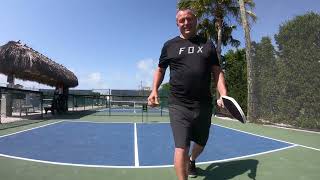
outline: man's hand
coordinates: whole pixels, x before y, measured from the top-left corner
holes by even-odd
[[[217,105],[222,108],[224,108],[224,106],[223,101],[221,96],[217,101]]]
[[[148,105],[151,107],[155,107],[159,105],[159,101],[158,97],[159,99],[158,95],[158,91],[154,90],[153,90],[149,96],[148,99]]]

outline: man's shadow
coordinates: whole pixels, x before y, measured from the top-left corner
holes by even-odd
[[[251,179],[256,180],[256,177],[257,169],[259,161],[257,160],[251,159],[247,159],[249,160],[239,160],[235,161],[218,163],[214,163],[210,165],[205,169],[198,168],[197,170],[199,176],[205,176],[204,180],[224,180],[231,179],[237,176],[246,173],[248,170],[248,179]]]

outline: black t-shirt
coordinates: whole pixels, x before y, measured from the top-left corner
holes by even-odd
[[[190,39],[184,39],[178,36],[166,42],[163,46],[158,66],[161,68],[165,68],[170,67],[170,87],[169,104],[176,104],[191,107],[197,107],[202,104],[208,104],[212,102],[210,87],[211,75],[213,65],[219,66],[219,63],[214,45],[210,40],[196,36]]]

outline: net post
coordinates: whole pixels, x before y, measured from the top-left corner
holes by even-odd
[[[144,122],[143,119],[143,115],[145,111],[147,113],[146,120],[147,123],[148,119],[148,108],[147,103],[143,103],[142,106],[142,122]]]
[[[92,110],[94,107],[94,97],[91,97],[92,103]]]
[[[84,95],[84,109],[85,111],[86,103],[86,97]]]
[[[43,92],[41,92],[40,96],[41,102],[41,106],[40,104],[41,108],[40,106],[41,112],[41,117],[43,120]]]
[[[72,94],[73,107],[72,108],[74,112],[75,103],[74,99],[75,99],[73,95]]]
[[[21,118],[22,114],[22,99],[20,99],[19,104],[19,115]]]
[[[75,96],[75,110],[78,111],[78,98],[79,97]]]
[[[109,94],[109,98],[106,100],[108,100],[109,108],[109,116],[111,116],[111,96]]]

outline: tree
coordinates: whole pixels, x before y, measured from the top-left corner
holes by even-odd
[[[253,76],[252,79],[255,83],[254,89],[252,91],[256,96],[256,100],[254,105],[256,108],[256,118],[263,119],[268,119],[272,118],[275,114],[276,108],[275,110],[276,94],[276,89],[275,89],[277,85],[276,81],[277,67],[276,57],[275,56],[276,52],[273,46],[269,37],[263,37],[260,43],[252,42],[252,67],[251,71]]]
[[[276,43],[278,44],[279,54],[279,64],[280,68],[278,76],[279,82],[278,86],[279,88],[279,102],[278,106],[279,110],[278,116],[281,118],[286,119],[288,123],[301,127],[320,128],[320,95],[319,91],[320,87],[320,75],[319,71],[320,67],[320,33],[319,29],[320,25],[320,14],[311,12],[304,15],[295,17],[294,19],[287,22],[280,26],[279,33],[275,37]]]
[[[167,83],[162,84],[160,89],[159,90],[160,102],[161,106],[165,107],[168,106],[168,98],[170,90],[170,85],[167,81]]]

